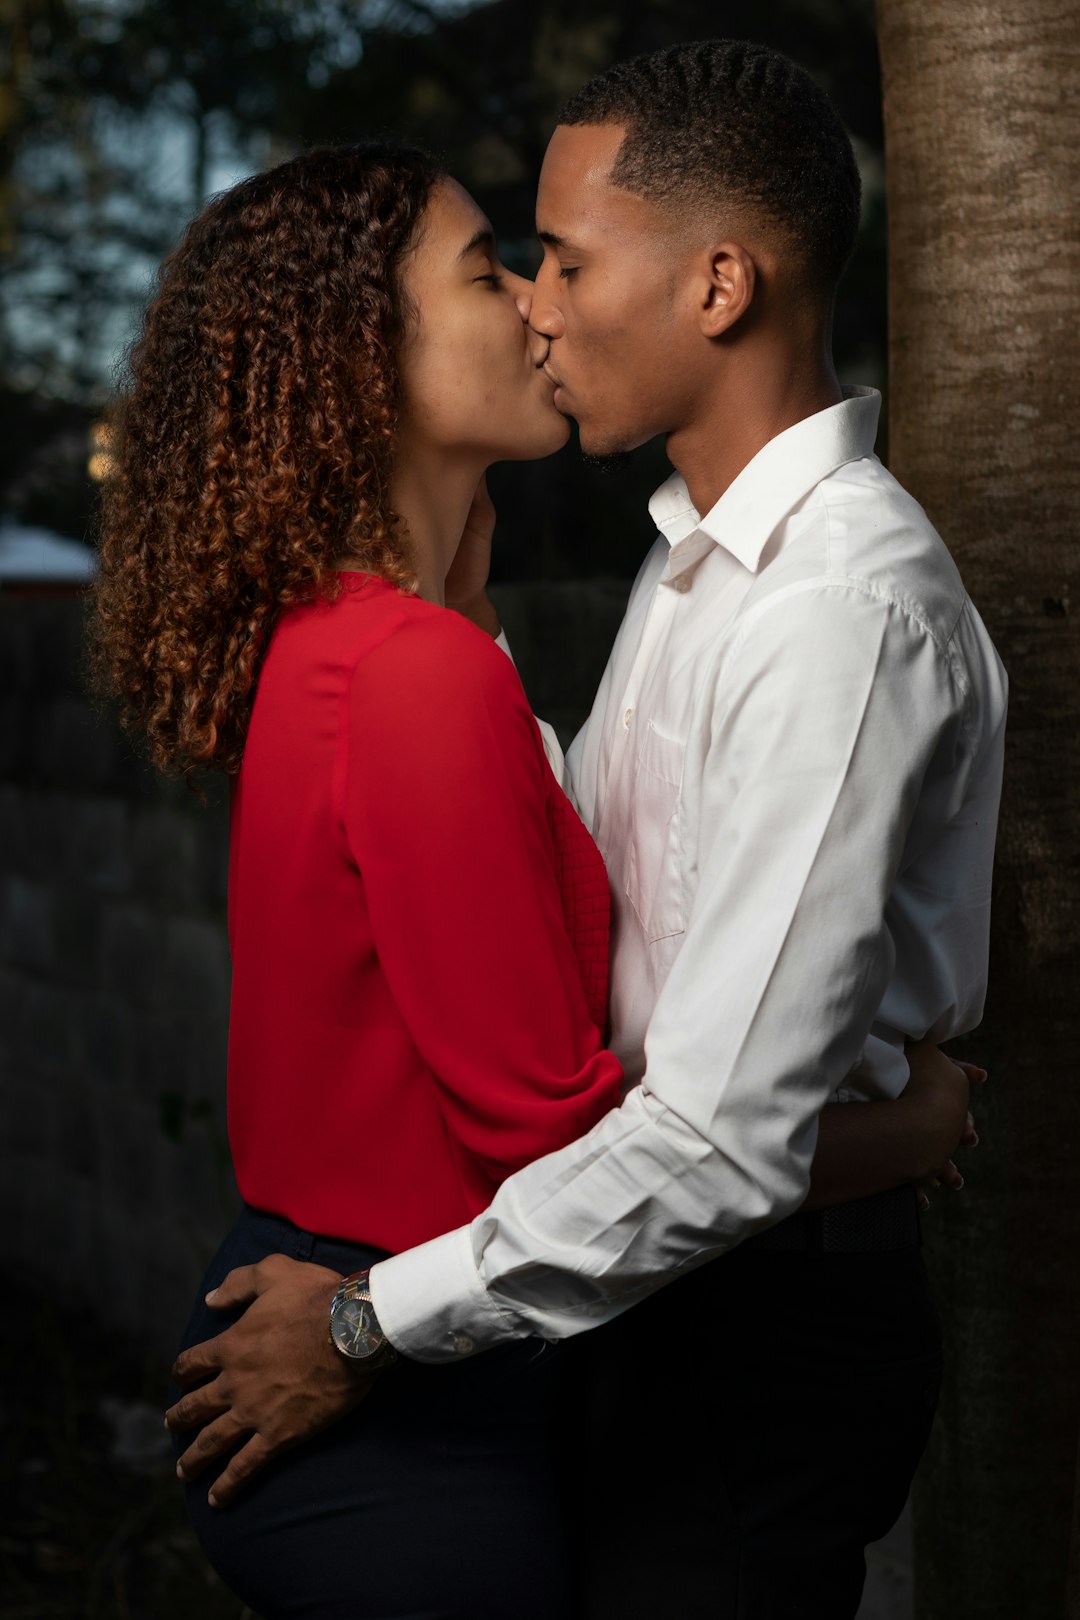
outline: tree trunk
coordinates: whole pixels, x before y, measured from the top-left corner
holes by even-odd
[[[936,1430],[916,1493],[916,1595],[919,1620],[1054,1620],[1065,1611],[1080,1424],[1080,1097],[1076,1008],[1080,999],[1080,463],[1080,293],[1080,4],[1072,0],[877,0],[886,128],[886,186],[889,221],[890,465],[928,511],[952,550],[1010,672],[1012,687],[1005,787],[994,896],[994,936],[986,1023],[966,1047],[992,1070],[980,1111],[983,1140],[968,1167],[968,1190],[952,1205],[935,1207],[925,1223],[928,1255],[945,1321],[948,1369]]]

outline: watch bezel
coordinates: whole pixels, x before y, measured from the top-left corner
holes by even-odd
[[[332,1299],[328,1327],[329,1338],[336,1351],[352,1365],[369,1370],[389,1364],[396,1359],[396,1353],[380,1327],[368,1284],[369,1269],[363,1269],[343,1279]],[[367,1339],[375,1341],[369,1349],[359,1350],[338,1334],[342,1332],[343,1307],[359,1301],[365,1305],[368,1322],[364,1330]]]

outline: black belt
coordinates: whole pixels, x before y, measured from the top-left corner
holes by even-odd
[[[915,1188],[906,1186],[847,1203],[811,1212],[798,1212],[777,1224],[746,1239],[741,1247],[748,1250],[770,1250],[811,1253],[893,1251],[916,1247],[920,1244],[919,1218]]]

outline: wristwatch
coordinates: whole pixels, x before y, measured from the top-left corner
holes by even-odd
[[[372,1303],[369,1285],[369,1269],[362,1269],[345,1278],[335,1293],[330,1309],[329,1332],[330,1341],[342,1356],[364,1371],[374,1371],[389,1365],[397,1359],[397,1354],[382,1330]]]

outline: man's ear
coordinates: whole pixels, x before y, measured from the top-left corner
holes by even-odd
[[[719,337],[729,330],[746,312],[752,301],[756,286],[757,273],[753,259],[744,247],[734,242],[725,242],[709,248],[705,262],[705,275],[699,316],[702,332],[709,337]]]

